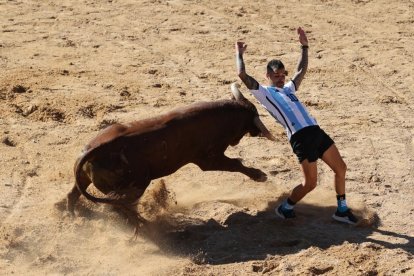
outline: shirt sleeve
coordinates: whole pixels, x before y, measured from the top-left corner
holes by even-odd
[[[267,91],[263,86],[259,84],[258,89],[256,90],[250,90],[250,91],[255,98],[261,103],[265,102],[266,100]]]
[[[284,88],[285,88],[289,89],[292,94],[295,94],[296,92],[296,87],[293,81],[291,80],[285,84]]]

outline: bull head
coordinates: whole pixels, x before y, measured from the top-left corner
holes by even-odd
[[[256,109],[253,103],[251,103],[248,99],[243,96],[239,89],[240,85],[237,83],[233,83],[232,82],[231,87],[232,94],[236,101],[238,101],[243,102],[253,107],[257,114],[257,115],[254,119],[254,123],[255,125],[260,131],[262,135],[263,136],[272,141],[276,141],[276,139],[270,132],[263,123],[260,119]]]

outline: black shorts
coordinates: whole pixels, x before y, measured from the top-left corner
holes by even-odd
[[[300,163],[306,159],[310,162],[313,162],[322,157],[323,153],[335,142],[317,125],[313,126],[306,127],[293,134],[290,141],[293,151],[296,155]]]

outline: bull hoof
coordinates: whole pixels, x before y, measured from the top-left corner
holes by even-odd
[[[74,209],[71,213],[68,209],[67,204],[67,200],[68,199],[64,198],[63,199],[59,201],[54,204],[55,209],[59,212],[63,219],[64,218],[74,218],[75,216]]]
[[[66,211],[67,200],[68,199],[64,198],[63,199],[55,203],[54,206],[57,210],[62,212],[65,211]]]

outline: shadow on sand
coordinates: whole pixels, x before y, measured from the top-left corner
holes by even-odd
[[[291,221],[279,219],[274,214],[274,207],[279,204],[275,202],[270,202],[265,210],[253,215],[242,212],[238,212],[231,215],[221,224],[211,218],[208,222],[189,218],[166,217],[145,227],[141,233],[146,238],[158,245],[161,249],[171,254],[191,257],[195,263],[222,264],[264,259],[269,255],[277,255],[292,254],[312,246],[325,249],[335,245],[340,245],[346,241],[359,244],[365,242],[371,242],[390,249],[400,248],[412,254],[414,250],[414,238],[406,235],[376,229],[380,222],[377,215],[367,223],[357,226],[345,225],[332,220],[331,215],[335,212],[335,207],[321,207],[303,204],[298,208],[296,208],[298,217]],[[387,235],[388,240],[400,240],[395,243],[386,242],[369,236]]]

